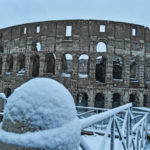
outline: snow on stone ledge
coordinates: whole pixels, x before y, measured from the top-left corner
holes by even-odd
[[[74,100],[72,96],[66,88],[61,84],[54,80],[46,78],[37,78],[29,81],[20,86],[19,88],[15,89],[11,96],[7,99],[8,101],[5,107],[4,112],[4,120],[11,120],[14,124],[16,121],[23,122],[30,120],[30,125],[38,126],[43,130],[32,132],[28,132],[21,134],[11,133],[7,132],[0,128],[0,141],[11,144],[14,144],[29,147],[52,147],[67,142],[72,147],[73,143],[75,145],[79,145],[81,128],[80,122],[77,117],[77,113],[75,107]]]

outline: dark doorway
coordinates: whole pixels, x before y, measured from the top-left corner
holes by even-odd
[[[116,108],[116,107],[120,106],[120,100],[121,98],[120,94],[116,93],[113,94],[113,99],[112,108]]]
[[[104,108],[104,95],[102,93],[98,93],[97,95],[96,93],[95,102],[94,106],[100,108]]]

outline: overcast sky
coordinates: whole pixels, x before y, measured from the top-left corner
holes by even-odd
[[[126,22],[139,24],[144,25],[150,27],[150,0],[0,0],[0,28],[2,28],[14,25],[32,22],[40,21],[66,19],[90,19],[109,20]]]

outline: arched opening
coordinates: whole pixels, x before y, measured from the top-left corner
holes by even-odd
[[[44,72],[48,73],[55,74],[55,57],[53,53],[48,53],[47,55],[46,53],[45,60],[45,69],[46,71]]]
[[[0,45],[0,53],[3,53],[4,51],[4,49],[2,45]]]
[[[85,93],[79,93],[77,96],[77,106],[83,106],[87,107],[88,105],[88,95]]]
[[[24,54],[20,54],[18,57],[18,74],[24,74],[25,72],[25,55]]]
[[[8,55],[7,58],[6,63],[7,61],[7,74],[10,74],[13,70],[13,56],[12,55]]]
[[[143,106],[146,107],[147,107],[147,101],[148,97],[145,93],[144,95]]]
[[[96,69],[95,73],[96,81],[98,81],[104,83],[105,83],[106,71],[106,61],[105,57],[101,56],[100,56],[96,58]]]
[[[136,61],[137,60],[133,59],[131,60],[130,61],[130,79],[131,81],[136,79]]]
[[[41,51],[41,43],[39,42],[33,42],[32,45],[32,50],[35,51]]]
[[[69,77],[70,77],[73,69],[73,59],[72,55],[67,53],[68,54],[63,55],[62,62],[62,76]]]
[[[101,93],[97,93],[95,98],[95,102],[94,107],[103,108],[104,108],[104,95]]]
[[[85,54],[81,54],[83,55],[80,55],[78,62],[78,74],[80,78],[87,78],[88,77],[89,67],[89,56]]]
[[[99,42],[97,45],[96,51],[99,52],[106,52],[107,50],[106,44],[103,42]]]
[[[117,56],[116,55],[113,61],[113,79],[122,79],[122,70],[123,62],[121,57]]]
[[[133,107],[137,106],[137,101],[136,103],[137,98],[136,94],[130,94],[129,103],[130,101],[133,105]]]
[[[0,74],[2,74],[2,68],[3,62],[2,57],[0,57]]]
[[[4,92],[6,96],[7,99],[11,94],[11,89],[10,88],[6,88],[5,87]]]
[[[113,99],[112,108],[116,108],[116,107],[120,106],[121,96],[120,94],[116,93],[113,94]]]
[[[145,81],[149,83],[150,81],[150,59],[146,59],[145,64]]]
[[[39,57],[40,56],[36,55],[32,57],[32,77],[36,77],[39,76],[39,68],[40,66]]]

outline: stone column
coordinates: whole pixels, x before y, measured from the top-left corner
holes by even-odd
[[[78,57],[80,56],[76,55],[73,55],[73,63],[72,74],[71,78],[77,80],[78,76]]]
[[[144,96],[143,97],[143,92],[141,91],[139,91],[137,96],[138,100],[137,102],[137,106],[143,106]]]
[[[124,85],[125,87],[129,87],[130,81],[130,57],[128,56],[126,57],[124,57],[124,61],[123,70],[123,75]]]
[[[104,108],[112,108],[112,92],[109,90],[105,92],[105,104]]]
[[[7,59],[7,55],[4,55],[3,58],[2,71],[2,75],[6,76],[5,75],[7,70],[6,71],[7,67],[6,69],[7,65],[6,67],[7,64],[6,59]]]
[[[39,72],[39,76],[42,76],[44,72],[44,67],[45,59],[45,55],[41,53],[39,56],[40,58],[40,65]]]
[[[25,75],[28,79],[31,75],[31,65],[32,67],[30,55],[29,53],[26,53],[26,54],[25,58],[26,56],[25,61]]]
[[[12,74],[15,75],[18,73],[17,64],[17,56],[19,55],[15,54],[13,56],[13,70]]]
[[[127,103],[129,103],[129,92],[125,90],[124,93],[123,98],[122,96],[123,100],[123,105]]]

